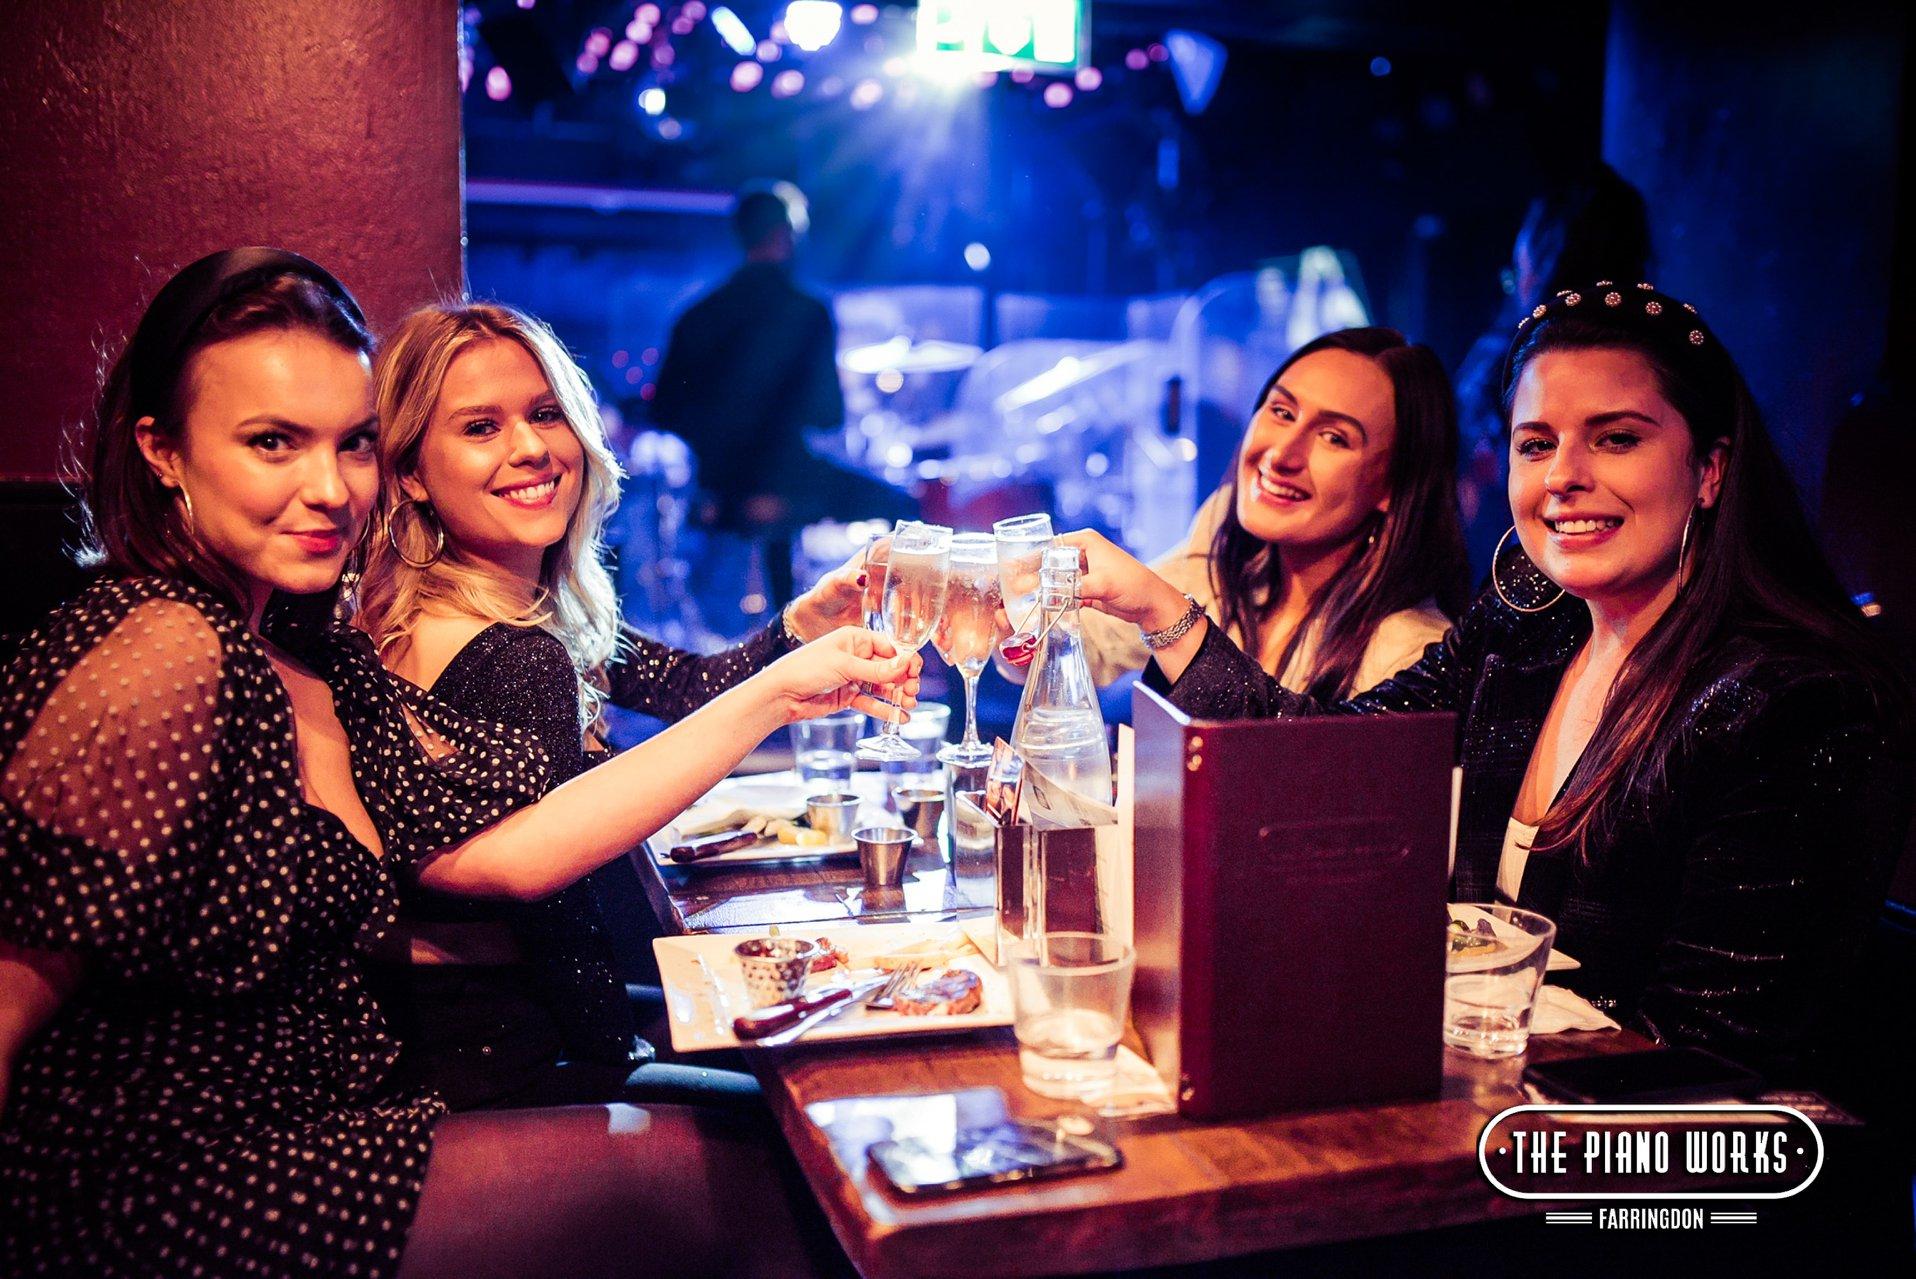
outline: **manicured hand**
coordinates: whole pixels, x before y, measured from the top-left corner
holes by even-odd
[[[1078,547],[1085,565],[1079,581],[1080,602],[1151,632],[1173,625],[1189,608],[1183,594],[1143,563],[1099,533],[1087,530],[1059,535],[1054,543]]]
[[[804,642],[815,640],[841,627],[862,625],[864,618],[864,596],[869,581],[862,548],[841,565],[827,573],[817,584],[794,600],[788,615],[793,632]]]
[[[760,675],[771,681],[788,722],[817,717],[849,708],[883,719],[901,723],[916,703],[922,660],[916,653],[900,654],[890,639],[860,627],[843,627],[777,660]],[[865,686],[884,689],[890,705],[865,690]]]

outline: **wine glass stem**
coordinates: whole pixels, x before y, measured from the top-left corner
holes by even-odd
[[[960,671],[965,683],[966,721],[962,744],[967,747],[975,747],[980,745],[976,722],[976,697],[979,672]]]

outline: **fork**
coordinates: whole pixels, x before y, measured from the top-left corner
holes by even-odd
[[[866,1008],[888,1010],[894,1007],[894,997],[898,991],[911,984],[926,967],[921,963],[913,963],[894,971],[892,976],[874,997],[866,1002]]]

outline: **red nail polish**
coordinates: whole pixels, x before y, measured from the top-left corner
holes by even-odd
[[[868,583],[866,574],[861,572],[857,579],[857,584],[861,589],[866,587]]]

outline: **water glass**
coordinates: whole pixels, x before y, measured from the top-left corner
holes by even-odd
[[[798,775],[803,782],[829,782],[834,784],[831,789],[842,790],[854,773],[856,744],[863,730],[865,717],[862,712],[847,710],[793,724],[790,729]]]
[[[1480,1057],[1493,1058],[1520,1055],[1527,1047],[1531,1018],[1555,935],[1555,925],[1542,915],[1503,904],[1450,904],[1442,1035],[1447,1046]]]
[[[1131,948],[1113,934],[1086,932],[1044,932],[1014,945],[1009,968],[1014,1000],[1014,1025],[1024,1086],[1040,1096],[1096,1105],[1108,1098],[1115,1080],[1117,1050],[1126,1023],[1135,956]]]

